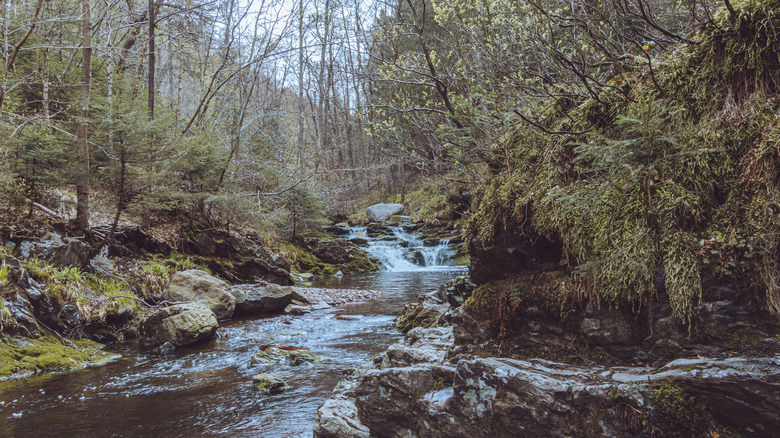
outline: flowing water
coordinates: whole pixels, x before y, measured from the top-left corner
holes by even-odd
[[[380,290],[384,294],[377,300],[312,312],[308,315],[237,319],[220,323],[217,338],[204,345],[184,349],[171,356],[152,356],[139,353],[136,344],[110,345],[107,349],[121,354],[122,358],[103,366],[65,373],[35,376],[21,380],[0,382],[0,437],[118,437],[122,436],[167,437],[219,436],[228,437],[311,437],[317,407],[324,402],[345,371],[364,363],[400,337],[394,330],[394,320],[403,305],[415,299],[418,294],[436,289],[441,283],[463,273],[463,269],[443,266],[451,249],[444,243],[424,257],[426,267],[409,262],[414,251],[426,248],[413,237],[399,228],[394,242],[372,242],[369,251],[379,256],[387,270],[376,274],[324,279],[313,286]],[[266,370],[250,366],[250,359],[260,344],[305,346],[324,360],[296,367],[285,365]],[[291,390],[275,396],[260,395],[251,385],[252,375],[271,371],[288,381]],[[351,315],[352,320],[337,319],[336,315]],[[398,250],[398,256],[388,256],[385,252]]]

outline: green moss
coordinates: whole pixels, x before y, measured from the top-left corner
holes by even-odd
[[[655,389],[652,396],[653,405],[652,418],[654,426],[666,436],[692,437],[701,436],[708,430],[708,417],[706,413],[706,405],[681,386],[668,382],[662,384]]]
[[[310,251],[300,246],[291,244],[285,244],[281,246],[280,251],[284,258],[290,261],[293,270],[300,273],[310,273],[316,275],[334,275],[340,270],[339,266],[322,262]]]
[[[113,359],[116,355],[101,351],[102,345],[88,340],[73,341],[72,346],[63,344],[61,340],[51,333],[47,331],[44,336],[38,339],[19,338],[6,335],[0,336],[0,379],[27,375],[33,373],[49,371],[57,371],[81,368],[91,365],[101,364]]]
[[[485,319],[489,319],[492,317],[498,296],[498,289],[493,283],[488,283],[478,286],[466,300],[463,304],[463,308],[473,312]]]
[[[419,304],[408,312],[400,316],[396,323],[396,329],[404,333],[405,333],[416,327],[430,328],[436,326],[441,315],[441,313],[436,309],[431,307],[427,307],[422,304]]]

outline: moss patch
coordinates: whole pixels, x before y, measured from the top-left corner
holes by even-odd
[[[103,364],[117,357],[117,355],[101,351],[102,345],[98,343],[86,340],[73,341],[72,346],[63,344],[54,334],[48,332],[39,339],[22,338],[5,335],[0,336],[0,379],[19,377],[39,372],[50,371],[58,371],[81,368],[92,365]]]
[[[708,429],[708,417],[705,403],[694,396],[681,386],[671,383],[664,383],[655,389],[652,396],[653,402],[652,421],[654,425],[664,436],[687,437],[704,436]]]
[[[430,328],[436,326],[441,314],[437,309],[431,307],[427,307],[422,304],[417,304],[413,309],[399,317],[398,321],[396,323],[397,330],[406,333],[412,329],[418,327]]]

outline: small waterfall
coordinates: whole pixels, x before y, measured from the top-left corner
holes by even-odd
[[[368,240],[368,247],[366,251],[380,261],[386,271],[415,271],[450,265],[452,258],[456,252],[450,243],[450,239],[440,239],[437,244],[432,244],[421,239],[419,235],[408,232],[401,227],[388,227],[393,235],[377,238],[368,237],[367,227],[360,227],[350,228],[349,239],[359,238]]]

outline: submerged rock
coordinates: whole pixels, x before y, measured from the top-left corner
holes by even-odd
[[[224,319],[232,317],[236,305],[235,298],[227,292],[228,284],[201,270],[188,270],[178,272],[173,275],[163,294],[164,299],[174,302],[200,302],[208,306],[218,319]]]
[[[380,203],[368,207],[366,211],[367,215],[367,219],[372,222],[381,222],[387,220],[390,216],[399,214],[403,212],[404,208],[403,204],[384,204]]]
[[[168,342],[176,346],[183,346],[206,341],[214,335],[218,326],[217,318],[207,306],[201,303],[186,303],[162,308],[148,316],[141,324],[139,332],[139,343],[144,348],[152,348]]]
[[[263,349],[252,357],[249,365],[256,366],[265,366],[286,363],[293,366],[298,366],[307,363],[317,362],[322,360],[322,358],[310,352],[307,348],[289,347],[276,347],[272,346]]]
[[[287,389],[287,383],[282,379],[274,374],[263,373],[253,376],[252,381],[254,388],[270,395],[280,394]]]

